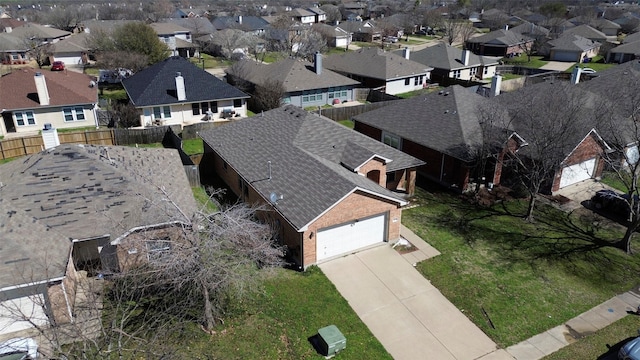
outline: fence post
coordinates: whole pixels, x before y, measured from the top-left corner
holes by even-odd
[[[2,159],[6,159],[4,152],[3,145],[2,146],[2,141],[0,141],[0,152],[2,155]]]
[[[24,138],[21,138],[22,145],[23,147],[24,155],[27,155],[28,154],[25,141],[24,142]]]

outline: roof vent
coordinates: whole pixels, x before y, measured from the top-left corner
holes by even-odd
[[[444,93],[444,96],[448,96],[450,94],[448,90],[447,92]]]
[[[447,114],[449,113],[449,110],[445,110],[444,113]]]
[[[444,92],[445,91],[441,90],[437,93],[440,95],[444,94]]]

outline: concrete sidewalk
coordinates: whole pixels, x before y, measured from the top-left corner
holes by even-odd
[[[548,70],[562,71],[565,71],[573,66],[576,63],[568,62],[550,61],[546,64],[539,68],[541,69]]]

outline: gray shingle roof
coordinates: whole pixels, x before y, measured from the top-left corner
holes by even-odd
[[[61,145],[54,148],[0,165],[0,217],[1,259],[25,256],[37,259],[47,256],[51,264],[66,263],[72,239],[83,239],[110,234],[114,238],[133,227],[186,219],[166,198],[173,200],[188,217],[196,212],[196,204],[190,189],[178,152],[172,149],[156,149],[110,146],[71,145]],[[0,262],[0,274],[8,274],[2,266],[8,266],[7,262]],[[7,285],[6,278],[0,275],[0,287]],[[13,279],[12,285],[24,283],[23,279]],[[57,275],[40,273],[41,277]],[[37,272],[37,266],[27,264],[31,267]]]
[[[462,53],[461,49],[451,46],[443,42],[441,42],[434,46],[430,46],[418,51],[412,52],[409,55],[411,60],[438,69],[452,70],[476,67],[483,65],[497,65],[500,58],[496,57],[479,56],[470,52],[468,65],[465,66],[461,61]],[[395,54],[402,56],[403,49],[395,52]]]
[[[427,74],[432,68],[414,61],[405,59],[404,57],[376,48],[364,48],[356,51],[339,54],[331,55],[324,59],[323,63],[326,68],[342,73],[346,73],[378,79],[389,80],[421,74]]]
[[[235,66],[235,69],[240,69],[241,73],[235,74],[232,68],[227,71],[230,73],[258,85],[263,85],[268,81],[277,81],[282,82],[286,92],[291,92],[315,89],[322,89],[341,86],[358,85],[358,81],[349,78],[327,69],[323,69],[319,75],[314,70],[314,65],[308,62],[292,58],[288,58],[271,64],[258,63],[252,60],[243,60]]]
[[[124,87],[131,101],[136,107],[173,104],[179,103],[176,93],[176,75],[179,71],[184,79],[186,91],[186,103],[205,101],[216,101],[226,99],[233,99],[248,98],[248,95],[196,66],[184,58],[176,56],[164,60],[149,67],[122,81]]]
[[[403,202],[396,194],[349,170],[341,164],[346,149],[352,149],[354,144],[393,161],[387,164],[387,171],[391,171],[419,166],[423,162],[321,116],[309,113],[295,106],[288,105],[250,118],[243,119],[200,133],[203,140],[252,186],[263,198],[268,200],[272,192],[283,195],[283,199],[278,201],[276,208],[291,225],[300,230],[347,195],[359,189],[393,202]],[[268,179],[268,165],[271,161],[271,180]]]
[[[432,93],[397,102],[385,107],[355,116],[354,120],[394,134],[413,142],[465,161],[472,161],[474,157],[473,148],[482,143],[482,135],[478,115],[478,108],[484,98],[457,85],[445,89],[440,93]]]
[[[561,34],[564,35],[569,34],[574,35],[578,35],[591,40],[596,41],[607,41],[607,36],[603,33],[601,31],[597,30],[592,27],[588,25],[580,25],[566,30]]]
[[[563,34],[561,37],[555,40],[549,41],[549,44],[552,45],[552,49],[556,50],[569,51],[579,51],[581,52],[590,50],[596,48],[598,48],[601,44],[581,36],[573,34]]]
[[[537,25],[531,22],[526,22],[509,29],[512,31],[521,34],[525,34],[531,36],[541,36],[545,37],[550,34],[550,30],[547,29],[539,25]]]
[[[55,28],[32,23],[28,23],[12,30],[11,35],[21,38],[29,38],[34,37],[38,39],[42,39],[53,38],[51,39],[59,38],[71,35],[71,33],[67,31],[62,30]]]
[[[221,17],[216,17],[211,21],[215,28],[219,30],[230,28],[238,28],[249,31],[253,31],[263,29],[267,27],[269,23],[261,17],[255,16],[242,16],[240,23],[239,18],[235,16],[223,16]]]
[[[635,54],[636,55],[640,54],[640,41],[634,41],[636,42],[625,43],[614,48],[608,51],[612,53]]]
[[[525,42],[531,40],[528,36],[508,30],[501,29],[476,37],[471,38],[466,42],[471,43],[485,43],[497,45],[511,46],[520,44]]]

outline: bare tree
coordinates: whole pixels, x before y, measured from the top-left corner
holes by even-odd
[[[464,27],[466,26],[466,22],[453,18],[449,18],[444,21],[444,28],[445,36],[449,45],[453,45],[454,42],[459,41]]]
[[[326,14],[326,22],[329,23],[336,23],[342,20],[342,15],[338,6],[330,4],[325,4],[320,7]]]
[[[244,54],[247,50],[250,42],[249,34],[242,30],[236,29],[225,29],[213,33],[211,37],[211,41],[214,46],[219,49],[220,54],[226,58],[230,59],[235,52],[240,51]]]
[[[73,29],[76,25],[79,20],[80,13],[76,7],[71,6],[67,7],[57,6],[50,11],[45,14],[47,23],[51,25],[56,28],[69,31]]]
[[[252,107],[256,112],[261,111],[266,111],[280,107],[283,103],[283,98],[285,94],[285,89],[281,81],[271,79],[266,81],[260,85],[256,85],[254,93],[250,101],[252,103]]]

